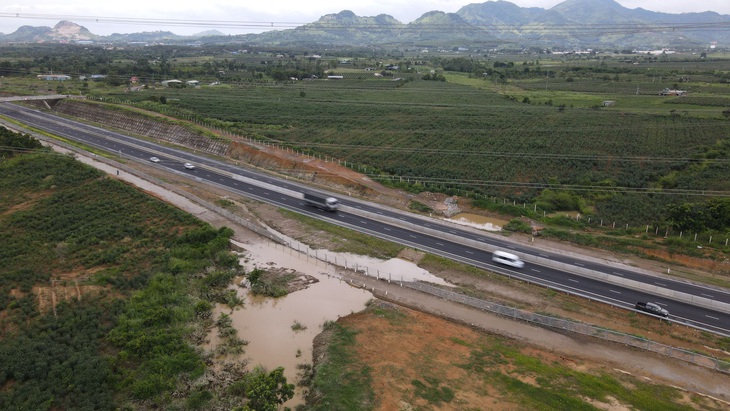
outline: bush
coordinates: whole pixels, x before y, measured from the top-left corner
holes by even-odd
[[[529,223],[524,221],[520,219],[513,219],[503,226],[503,229],[507,231],[520,232],[530,234],[532,233],[532,227]]]

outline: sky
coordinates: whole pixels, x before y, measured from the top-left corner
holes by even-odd
[[[23,25],[52,27],[62,20],[68,20],[85,27],[94,34],[101,35],[158,31],[169,31],[181,35],[189,35],[215,29],[226,34],[239,34],[292,28],[316,21],[324,15],[349,10],[360,16],[390,15],[403,23],[410,23],[429,11],[455,12],[465,5],[487,1],[453,0],[350,0],[341,3],[329,0],[270,0],[266,1],[216,0],[201,1],[181,0],[127,0],[123,1],[77,0],[3,0],[0,6],[0,33],[10,34]],[[675,13],[713,11],[730,16],[730,0],[617,0],[622,6],[632,9],[640,7],[651,11]],[[519,7],[537,7],[549,9],[563,0],[510,0]]]

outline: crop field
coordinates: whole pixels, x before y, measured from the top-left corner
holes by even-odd
[[[663,114],[643,114],[591,107],[584,108],[526,103],[467,85],[423,80],[401,81],[366,79],[362,80],[321,80],[241,87],[165,90],[164,94],[178,106],[202,117],[227,121],[237,133],[276,141],[291,146],[367,166],[370,174],[385,174],[445,187],[458,187],[497,194],[506,186],[515,195],[535,196],[533,188],[547,185],[596,186],[627,188],[662,187],[661,179],[676,170],[691,171],[685,180],[673,183],[672,188],[694,190],[729,190],[728,181],[717,177],[729,171],[726,162],[703,159],[704,154],[730,133],[730,122],[718,115],[714,118],[686,115],[674,105],[664,105]],[[692,169],[702,160],[702,169]],[[136,98],[145,99],[144,92]]]

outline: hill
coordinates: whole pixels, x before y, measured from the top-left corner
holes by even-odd
[[[416,46],[488,48],[503,47],[535,47],[565,49],[586,48],[646,49],[667,47],[708,48],[711,43],[730,44],[730,16],[711,12],[673,14],[649,11],[641,8],[629,9],[612,0],[567,0],[549,9],[533,7],[524,8],[506,1],[491,1],[466,5],[453,14],[431,10],[412,22],[405,24],[386,14],[368,17],[361,17],[348,10],[322,16],[319,20],[291,29],[270,31],[259,34],[228,36],[214,30],[202,32],[192,36],[182,36],[162,31],[102,36],[94,35],[84,28],[68,21],[62,21],[52,28],[24,26],[10,34],[0,36],[0,42],[67,42],[90,41],[104,43],[156,42],[177,43],[199,42],[208,44],[235,43],[288,46],[320,45],[362,47],[393,47]]]

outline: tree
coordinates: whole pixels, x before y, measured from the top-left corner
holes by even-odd
[[[279,367],[268,374],[262,367],[257,367],[248,378],[247,385],[245,392],[248,402],[244,407],[235,409],[238,411],[244,411],[248,410],[257,411],[277,411],[279,406],[293,397],[294,393],[294,384],[288,384],[285,376],[283,367]]]

